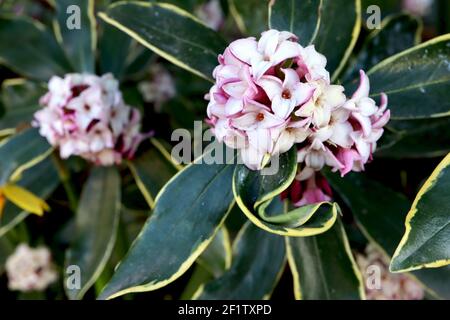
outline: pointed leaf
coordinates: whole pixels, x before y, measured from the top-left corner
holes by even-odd
[[[44,138],[40,136],[38,130],[33,128],[34,129],[29,129],[14,136],[5,143],[0,146],[0,159],[2,159],[0,163],[0,186],[4,184],[10,179],[14,180],[20,177],[21,172],[40,162],[44,159],[51,153],[52,149],[51,147]]]
[[[345,65],[349,57],[352,52],[358,38],[361,26],[361,5],[360,0],[323,0],[322,6],[320,12],[320,25],[311,42],[315,45],[316,50],[324,55],[327,59],[327,68],[334,81]]]
[[[117,79],[121,79],[124,73],[127,62],[127,58],[130,50],[130,46],[133,39],[123,32],[109,24],[102,21],[101,25],[102,29],[98,45],[101,50],[99,50],[99,65],[101,73],[102,74],[111,72]],[[116,44],[120,43],[120,45]]]
[[[420,42],[422,27],[422,23],[418,18],[405,14],[400,14],[387,17],[381,23],[380,29],[376,29],[370,33],[365,41],[361,50],[351,62],[341,81],[345,82],[359,78],[359,69],[368,70],[375,65],[385,59],[391,56],[416,45]]]
[[[2,17],[0,20],[0,63],[7,66],[18,73],[34,79],[47,81],[52,75],[63,75],[72,70],[63,51],[49,30],[39,23],[34,21],[22,18],[6,18]],[[16,43],[20,43],[20,45],[11,45]]]
[[[98,14],[104,21],[118,28],[132,37],[145,46],[164,58],[178,66],[206,79],[211,79],[212,72],[217,63],[217,56],[225,49],[225,44],[218,34],[207,27],[196,18],[185,11],[173,5],[162,3],[136,2],[121,2],[110,6],[106,11]]]
[[[194,262],[210,243],[222,224],[232,204],[233,198],[231,190],[231,183],[234,166],[214,164],[208,165],[200,163],[201,158],[181,171],[170,180],[157,196],[153,213],[123,260],[119,265],[113,277],[100,296],[100,299],[111,298],[132,292],[139,292],[155,290],[168,284],[182,275]]]
[[[391,57],[376,65],[367,73],[370,79],[371,89],[371,97],[377,98],[384,91],[388,96],[392,119],[416,119],[434,117],[442,117],[450,115],[450,102],[448,89],[450,81],[449,67],[450,63],[450,33],[433,39]]]
[[[326,232],[316,236],[299,238],[290,237],[286,237],[288,261],[293,275],[294,283],[294,292],[296,299],[312,300],[361,299],[365,299],[364,287],[362,281],[362,276],[355,261],[344,228],[339,218],[331,229]]]
[[[268,12],[265,5],[259,0],[248,0],[244,1],[234,0],[228,0],[230,13],[234,19],[237,26],[240,31],[245,35],[259,37],[262,32],[266,30]]]
[[[390,120],[386,127],[387,130],[383,136],[376,151],[376,156],[380,157],[398,158],[396,159],[413,158],[436,157],[445,156],[450,150],[450,130],[447,130],[450,124],[450,117],[440,117],[442,118],[405,120]]]
[[[120,177],[115,167],[95,167],[92,171],[83,189],[75,219],[75,235],[66,256],[66,266],[75,265],[80,268],[81,276],[81,287],[78,289],[70,289],[66,287],[66,292],[70,299],[81,299],[89,288],[92,286],[103,270],[110,256],[115,243],[120,214]]]
[[[230,239],[227,228],[223,225],[219,230],[214,238],[203,253],[199,257],[196,262],[202,266],[207,270],[215,277],[222,275],[224,271],[230,267],[231,263],[232,256]]]
[[[97,38],[96,21],[94,11],[95,0],[78,0],[75,6],[73,0],[56,0],[56,18],[57,22],[54,26],[57,37],[61,43],[74,69],[79,72],[95,73],[95,53]],[[79,21],[79,25],[74,25],[75,16]]]
[[[35,82],[22,79],[10,79],[4,81],[2,84],[2,94],[1,99],[3,103],[5,114],[0,117],[0,131],[6,129],[13,129],[22,124],[29,124],[33,118],[34,113],[39,109],[39,98],[45,94],[46,88],[40,83]]]
[[[343,178],[336,174],[325,172],[327,179],[332,186],[351,210],[355,218],[358,225],[368,239],[373,242],[390,258],[393,254],[403,234],[405,216],[410,206],[409,200],[403,195],[394,191],[379,183],[369,180],[359,173],[350,173]],[[422,283],[430,294],[436,297],[440,297],[446,299],[450,299],[450,266],[446,266],[438,269],[427,269],[414,271],[409,274]]]
[[[175,165],[170,157],[170,154],[160,145],[160,149],[154,148],[151,149],[132,161],[128,163],[128,165],[142,194],[146,200],[150,208],[154,208],[154,200],[157,194],[167,182],[177,173],[180,168]]]
[[[279,197],[282,191],[286,190],[292,182],[297,172],[297,161],[295,147],[288,152],[279,156],[279,169],[275,174],[265,175],[260,171],[254,171],[249,169],[244,165],[237,165],[233,177],[233,190],[236,201],[243,213],[254,223],[259,227],[265,230],[279,235],[296,236],[308,236],[320,233],[329,229],[336,219],[338,208],[334,204],[325,202],[315,205],[293,209],[289,212],[285,213],[283,209],[283,204]]]
[[[195,298],[202,300],[254,300],[269,299],[280,277],[285,265],[285,248],[283,237],[265,232],[248,221],[241,230],[236,239],[233,248],[233,262],[231,268],[219,278],[207,284],[196,293]]]
[[[269,28],[273,28],[282,31],[289,31],[295,34],[299,39],[300,44],[307,47],[315,38],[319,29],[321,21],[321,12],[323,4],[323,0],[286,0],[284,1],[273,1],[269,2]]]
[[[406,217],[405,225],[406,229],[402,239],[393,256],[390,267],[392,271],[400,272],[414,270],[424,268],[435,268],[444,266],[450,264],[450,245],[448,242],[450,235],[450,200],[449,196],[450,180],[450,152],[436,168],[420,189]]]

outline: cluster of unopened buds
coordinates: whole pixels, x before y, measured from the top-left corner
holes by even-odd
[[[10,290],[16,290],[24,292],[37,291],[41,291],[47,288],[49,285],[57,280],[58,276],[57,272],[52,264],[51,255],[50,251],[46,247],[35,248],[31,248],[26,244],[20,244],[12,255],[8,257],[5,266],[8,278],[8,286]]]
[[[303,204],[329,200],[328,185],[317,173],[327,164],[333,171],[339,171],[342,176],[351,171],[362,171],[366,163],[370,160],[383,131],[383,126],[389,121],[390,113],[387,109],[387,96],[382,93],[380,107],[369,95],[370,84],[367,76],[361,69],[359,87],[348,100],[345,94],[343,86],[330,84],[330,74],[326,69],[326,58],[315,50],[314,46],[303,47],[298,43],[295,35],[287,31],[267,30],[258,41],[253,37],[237,40],[231,43],[219,57],[219,64],[212,73],[216,81],[205,98],[209,100],[207,112],[208,116],[208,123],[212,125],[216,138],[230,147],[240,150],[243,162],[251,169],[259,170],[263,167],[268,156],[274,156],[285,152],[294,147],[298,150],[297,154],[300,170],[297,177],[296,188],[301,189],[301,196],[296,202]]]
[[[52,146],[59,147],[61,158],[67,158],[73,155],[80,156],[98,165],[105,165],[119,164],[123,159],[127,159],[133,156],[139,144],[145,136],[140,133],[141,116],[139,110],[126,105],[118,88],[118,83],[110,73],[100,77],[95,75],[87,74],[68,74],[63,78],[55,76],[51,78],[48,84],[48,91],[40,100],[40,104],[44,107],[35,113],[33,125],[39,128],[41,135],[45,137]]]
[[[424,297],[424,288],[414,280],[410,275],[398,273],[399,274],[390,273],[389,268],[389,259],[374,245],[370,243],[366,248],[364,253],[358,253],[356,256],[357,263],[363,276],[365,283],[366,298],[369,300],[422,300]]]

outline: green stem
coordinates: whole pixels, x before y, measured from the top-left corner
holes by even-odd
[[[64,163],[61,159],[57,154],[53,154],[53,158],[57,171],[66,193],[69,202],[69,206],[72,211],[76,212],[78,205],[78,198],[70,179],[70,174]]]

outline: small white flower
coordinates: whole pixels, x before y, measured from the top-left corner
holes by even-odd
[[[18,246],[13,254],[9,256],[6,262],[6,270],[8,278],[8,286],[10,290],[16,290],[25,292],[34,291],[41,291],[46,289],[51,283],[55,282],[58,276],[56,271],[52,265],[51,260],[51,255],[48,249],[43,247],[34,249],[29,247],[27,244],[22,244]]]

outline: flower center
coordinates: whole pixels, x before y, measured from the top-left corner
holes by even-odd
[[[263,113],[258,113],[256,117],[256,120],[259,121],[263,121],[264,119],[265,118]]]
[[[285,89],[282,93],[282,95],[281,95],[283,99],[290,99],[291,97],[291,92],[289,90]]]

